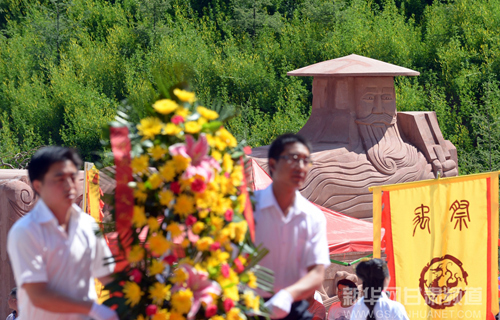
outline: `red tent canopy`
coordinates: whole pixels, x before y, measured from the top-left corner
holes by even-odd
[[[350,252],[369,252],[373,251],[373,227],[372,223],[353,218],[326,208],[316,205],[324,213],[327,223],[327,237],[330,254],[340,254]],[[254,191],[266,188],[273,181],[270,177],[259,165],[254,159],[251,159],[252,173],[253,180],[252,185]]]

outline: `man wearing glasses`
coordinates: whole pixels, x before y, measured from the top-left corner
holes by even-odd
[[[270,252],[259,264],[274,271],[275,275],[274,289],[275,295],[270,297],[263,294],[264,298],[270,298],[265,305],[269,309],[272,319],[311,319],[312,315],[307,311],[308,303],[304,300],[313,294],[323,281],[325,268],[330,264],[326,233],[326,220],[321,210],[304,198],[298,191],[302,186],[312,165],[310,143],[303,137],[293,134],[286,134],[277,138],[270,146],[268,157],[269,168],[273,182],[269,187],[255,193],[256,203],[255,217],[256,225],[256,244],[262,243]]]

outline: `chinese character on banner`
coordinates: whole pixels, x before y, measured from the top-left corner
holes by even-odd
[[[453,210],[453,213],[450,222],[452,222],[454,218],[456,221],[454,228],[455,230],[458,224],[460,227],[460,232],[462,229],[462,225],[464,225],[466,229],[467,227],[468,229],[467,221],[471,222],[470,221],[469,210],[469,201],[465,200],[460,200],[462,201],[455,200],[451,206],[450,206],[449,210]]]
[[[430,217],[425,215],[430,213],[430,208],[422,204],[414,210],[414,214],[416,215],[413,220],[413,225],[414,223],[415,227],[413,231],[413,237],[415,234],[416,228],[420,226],[420,229],[424,230],[427,228],[429,234],[431,233],[430,230],[429,223],[430,225]]]

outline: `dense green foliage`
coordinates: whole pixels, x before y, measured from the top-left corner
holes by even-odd
[[[252,146],[268,144],[277,134],[300,129],[310,113],[312,78],[286,77],[286,72],[314,63],[354,53],[421,71],[419,78],[397,78],[397,101],[399,110],[435,110],[444,136],[458,147],[461,174],[500,168],[500,127],[497,122],[500,111],[500,0],[462,0],[450,1],[414,0],[193,0],[0,0],[0,157],[52,143],[77,147],[87,160],[96,160],[95,151],[100,151],[100,128],[112,119],[123,99],[137,107],[138,115],[158,95],[158,74],[172,83],[185,79],[193,85],[202,101],[219,101],[236,105],[240,115],[231,121],[230,128],[239,139],[245,138]]]

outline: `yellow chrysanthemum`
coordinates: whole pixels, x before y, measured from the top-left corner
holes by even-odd
[[[162,305],[164,300],[169,300],[170,298],[170,291],[171,285],[166,285],[159,282],[155,282],[149,289],[149,296],[155,304],[160,305]]]
[[[257,278],[254,274],[253,272],[247,272],[247,273],[249,280],[247,284],[250,288],[254,288],[253,289],[257,287]]]
[[[193,121],[189,121],[185,123],[185,132],[193,134],[200,132],[201,128],[202,128],[197,122]]]
[[[241,166],[239,165],[238,165],[234,167],[233,171],[230,176],[231,182],[234,186],[239,186],[242,184],[243,178],[243,170]]]
[[[219,114],[215,111],[211,110],[201,106],[197,107],[197,112],[203,117],[209,120],[214,120],[218,118],[219,116]]]
[[[141,289],[137,283],[129,281],[127,281],[124,286],[123,289],[124,296],[126,299],[126,304],[127,304],[133,307],[134,306],[138,304],[141,298],[144,293],[141,290]]]
[[[230,236],[232,232],[232,231],[231,227],[227,226],[220,231],[216,237],[216,241],[220,243],[221,245],[224,244],[230,240]]]
[[[212,317],[208,320],[225,320],[222,316],[216,315]]]
[[[215,150],[214,149],[211,153],[211,156],[217,161],[221,161],[222,157],[221,153],[219,151]]]
[[[137,228],[139,228],[143,226],[147,223],[147,219],[145,214],[144,207],[140,206],[134,206],[132,221],[133,225]]]
[[[213,251],[211,252],[211,256],[218,261],[219,264],[222,264],[227,262],[230,257],[229,253],[224,251],[222,251],[219,249],[215,251]]]
[[[147,150],[148,152],[154,160],[158,160],[162,158],[167,152],[168,150],[158,145],[155,146]]]
[[[147,199],[148,194],[140,190],[135,189],[137,190],[132,191],[134,192],[134,197],[137,201],[139,203],[144,203]]]
[[[239,300],[239,293],[238,288],[236,284],[233,285],[228,287],[225,287],[223,290],[223,294],[225,298],[228,298],[232,300],[237,301]]]
[[[159,309],[151,318],[151,320],[169,320],[170,318],[170,313],[168,313],[168,311],[164,309]]]
[[[164,166],[160,167],[159,172],[165,182],[170,182],[174,180],[176,173],[176,165],[174,161],[170,160],[171,161],[167,161]]]
[[[173,123],[168,123],[163,127],[162,134],[167,135],[175,135],[179,134],[182,130],[182,128],[177,125],[176,125]]]
[[[215,137],[211,134],[206,134],[207,142],[210,147],[213,148],[216,146],[215,143]]]
[[[216,232],[220,231],[224,225],[224,219],[223,219],[219,217],[215,217],[215,216],[211,218],[211,225],[214,226]]]
[[[188,278],[188,273],[182,268],[177,268],[173,273],[173,275],[170,280],[171,280],[171,282],[178,285],[183,285],[181,284],[185,283]]]
[[[149,217],[147,220],[147,222],[149,229],[150,232],[154,232],[158,230],[160,226],[159,222],[158,222],[157,218],[153,217]]]
[[[173,164],[175,168],[176,172],[180,173],[187,169],[190,163],[191,163],[191,159],[189,158],[184,157],[181,155],[175,155],[173,158]]]
[[[185,289],[187,290],[181,290],[174,293],[171,298],[171,303],[174,310],[182,314],[184,314],[188,313],[191,308],[193,298],[193,294],[191,290],[189,289]]]
[[[240,314],[240,309],[238,308],[233,308],[229,310],[226,315],[226,320],[243,320],[243,319]]]
[[[155,117],[148,117],[140,120],[140,124],[136,125],[139,132],[139,135],[143,136],[143,139],[154,139],[155,135],[157,135],[161,133],[163,125],[160,119],[159,119]]]
[[[168,231],[170,232],[172,237],[175,237],[180,236],[183,232],[183,231],[178,223],[174,222],[172,222],[166,227],[166,231]]]
[[[177,312],[172,312],[171,311],[169,320],[185,320],[186,318],[181,314]]]
[[[181,107],[176,110],[175,114],[180,116],[183,117],[184,120],[190,113],[188,109]]]
[[[252,290],[246,290],[243,295],[243,299],[246,306],[251,309],[256,310],[256,311],[259,310],[260,298],[259,296],[255,296]]]
[[[170,250],[171,243],[161,234],[155,234],[157,235],[150,236],[148,240],[149,248],[154,255],[160,256],[165,253],[169,248]]]
[[[146,320],[146,317],[145,319],[143,315],[138,315],[136,319],[137,320]]]
[[[199,251],[208,251],[210,247],[214,242],[214,240],[210,237],[202,237],[197,241],[196,246]]]
[[[162,205],[170,207],[170,205],[173,199],[174,199],[174,195],[172,191],[168,190],[164,190],[158,193],[160,204]]]
[[[168,99],[161,99],[163,100],[158,100],[154,105],[153,103],[153,107],[158,113],[163,114],[167,114],[171,113],[176,110],[179,106],[178,105],[175,101]]]
[[[204,222],[198,221],[193,225],[192,230],[192,232],[195,234],[199,234],[204,230],[205,226]]]
[[[187,239],[184,239],[181,243],[182,248],[184,248],[184,249],[188,247],[190,244],[190,243],[189,239],[185,238]]]
[[[245,219],[241,221],[236,223],[234,222],[230,223],[228,227],[230,228],[231,232],[230,237],[237,243],[239,243],[243,241],[245,237],[246,233],[248,229],[248,225]]]
[[[203,219],[207,217],[209,213],[209,210],[207,209],[200,209],[198,213],[200,219]]]
[[[222,127],[216,132],[216,136],[217,136],[225,143],[230,147],[233,148],[237,146],[237,141],[235,137],[228,131],[223,127]]]
[[[142,261],[145,253],[143,247],[139,245],[134,245],[128,253],[127,258],[127,260],[131,263],[136,263]]]
[[[233,161],[230,155],[231,154],[225,153],[223,157],[222,164],[223,170],[226,172],[231,173],[233,169]]]
[[[149,184],[151,185],[151,189],[154,190],[158,188],[163,182],[162,177],[157,173],[153,173],[148,179]]]
[[[163,263],[159,260],[155,259],[152,259],[152,262],[150,267],[149,270],[150,275],[154,275],[159,274],[163,272],[165,267]]]
[[[145,155],[141,155],[141,156],[132,159],[131,162],[131,166],[134,174],[142,174],[147,172],[149,167],[149,156]]]
[[[196,102],[195,93],[180,89],[177,88],[173,90],[173,92],[177,97],[180,101],[185,102],[193,103],[195,100]]]
[[[202,117],[200,117],[197,121],[198,125],[201,127],[208,122],[208,120]]]
[[[194,213],[195,212],[194,201],[193,197],[189,196],[185,194],[181,194],[177,199],[175,204],[174,207],[174,213],[179,215],[182,217],[186,217],[190,214]]]

